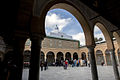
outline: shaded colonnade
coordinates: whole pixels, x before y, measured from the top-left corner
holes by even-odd
[[[112,65],[111,59],[112,61],[111,56],[108,49],[106,49],[105,54],[106,55],[106,59],[107,65]]]
[[[85,51],[84,53],[83,51],[81,54],[81,59],[83,60],[87,60],[86,55]]]
[[[47,61],[49,66],[53,65],[53,64],[55,61],[55,57],[54,53],[50,51],[51,52],[48,52],[46,56],[47,56],[46,62]]]
[[[69,61],[71,61],[71,53],[69,52],[68,51],[65,55],[65,59]]]
[[[64,60],[64,56],[63,58],[64,54],[62,52],[58,52],[57,55],[57,60],[59,61]]]
[[[73,61],[74,59],[78,60],[78,54],[75,52],[73,55]]]
[[[82,7],[80,8],[80,5],[79,8],[77,3],[76,5],[76,1],[78,0],[75,1],[75,4],[71,5],[69,5],[72,4],[72,1],[69,2],[71,3],[69,4],[68,5],[69,1],[66,0],[64,4],[64,0],[61,4],[61,0],[60,2],[58,1],[53,1],[55,2],[49,1],[48,2],[49,6],[46,6],[44,10],[43,8],[44,11],[42,11],[47,13],[49,10],[57,8],[64,9],[70,12],[71,13],[77,18],[81,25],[85,34],[86,41],[86,45],[90,47],[86,47],[89,48],[89,51],[91,55],[89,56],[93,59],[90,60],[91,62],[92,67],[91,65],[92,78],[94,80],[98,80],[97,69],[95,61],[94,50],[93,46],[94,44],[94,40],[92,32],[84,16],[86,15],[83,16],[84,13],[80,14],[81,10],[82,9],[83,11],[84,12],[84,8],[83,10]],[[79,58],[76,57],[72,57],[77,59]],[[41,14],[44,16],[45,16],[45,14]],[[84,5],[81,4],[81,6],[82,6]],[[75,6],[77,7],[74,7]]]
[[[102,51],[101,50],[97,50],[96,53],[96,63],[97,65],[101,65],[101,62],[104,62],[105,64],[105,62]]]
[[[107,44],[107,48],[109,53],[112,60],[113,69],[114,71],[115,79],[118,80],[120,79],[117,65],[115,54],[115,48],[113,42],[113,38],[112,40],[113,36],[112,33],[107,30],[105,26],[106,25],[99,22],[98,21],[95,25],[101,30],[105,38]]]

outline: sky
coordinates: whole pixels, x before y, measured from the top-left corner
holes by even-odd
[[[84,46],[85,44],[85,38],[83,30],[79,22],[78,21],[72,14],[65,10],[61,9],[55,9],[48,11],[48,12],[46,16],[45,23],[46,36],[47,35],[52,31],[55,29],[56,25],[58,26],[60,32],[62,32],[68,35],[72,36],[73,39],[78,40],[80,41],[80,45]],[[98,38],[102,37],[103,39],[104,40],[105,40],[103,35],[99,28],[96,26],[95,25],[94,32],[95,37],[99,37]]]

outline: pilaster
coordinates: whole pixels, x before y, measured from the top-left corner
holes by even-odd
[[[89,54],[91,67],[92,79],[93,80],[98,80],[98,76],[96,63],[94,51],[95,46],[93,45],[89,46],[87,46],[88,50],[89,50]]]
[[[110,49],[109,52],[111,56],[112,60],[113,70],[114,70],[115,80],[120,80],[118,69],[116,60],[115,55],[115,49]]]

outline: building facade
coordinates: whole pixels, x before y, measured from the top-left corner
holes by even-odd
[[[86,46],[82,47],[80,47],[80,42],[77,40],[69,39],[59,38],[51,37],[47,36],[42,42],[41,56],[40,60],[43,61],[47,60],[50,65],[54,62],[57,60],[55,59],[61,60],[61,58],[65,60],[65,59],[72,60],[76,59],[89,60],[89,55],[88,48]],[[95,54],[96,62],[97,65],[101,65],[101,62],[104,61],[105,65],[112,65],[112,61],[111,58],[112,60],[111,56],[112,57],[107,48],[107,44],[105,42],[101,42],[103,43],[96,44],[95,51],[94,49]],[[114,40],[115,52],[117,63],[119,66],[120,62],[120,53],[118,45],[116,41],[117,40]],[[30,46],[31,48],[31,43],[29,39],[26,42],[25,50],[24,51],[26,55],[30,55],[31,50]]]
[[[118,44],[120,44],[120,29],[119,25],[120,21],[119,19],[120,17],[119,12],[120,8],[119,6],[120,1],[118,0],[91,0],[43,0],[16,0],[10,0],[6,3],[6,2],[7,1],[2,0],[1,4],[2,3],[7,5],[4,7],[2,7],[1,25],[5,25],[0,28],[0,36],[4,37],[5,42],[7,45],[7,47],[12,47],[14,56],[14,60],[12,57],[14,64],[19,68],[15,68],[17,69],[11,71],[11,74],[7,77],[11,78],[8,80],[22,80],[23,60],[23,52],[26,39],[30,37],[32,45],[31,48],[31,55],[32,53],[29,74],[29,80],[39,80],[39,62],[40,56],[39,54],[41,50],[41,44],[42,40],[46,37],[45,30],[45,18],[48,11],[54,9],[61,8],[59,9],[64,9],[68,11],[74,15],[77,18],[81,25],[85,34],[85,37],[86,45],[89,51],[91,60],[91,70],[92,80],[98,80],[98,74],[97,70],[95,57],[94,53],[96,45],[95,44],[93,32],[94,30],[94,26],[96,25],[100,28],[104,35],[106,40],[107,46],[107,52],[109,52],[112,56],[112,63],[115,76],[115,80],[120,80],[119,74],[116,61],[115,55],[115,51],[112,38],[115,36],[112,34],[116,33],[117,34],[115,37],[117,40]],[[7,67],[5,64],[3,68]]]

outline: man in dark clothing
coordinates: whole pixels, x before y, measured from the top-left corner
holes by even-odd
[[[85,64],[87,67],[87,60],[85,58]]]
[[[43,70],[43,68],[44,64],[42,60],[40,64],[41,70],[42,72]]]
[[[47,68],[47,61],[45,61],[44,64],[44,70],[48,69]]]

